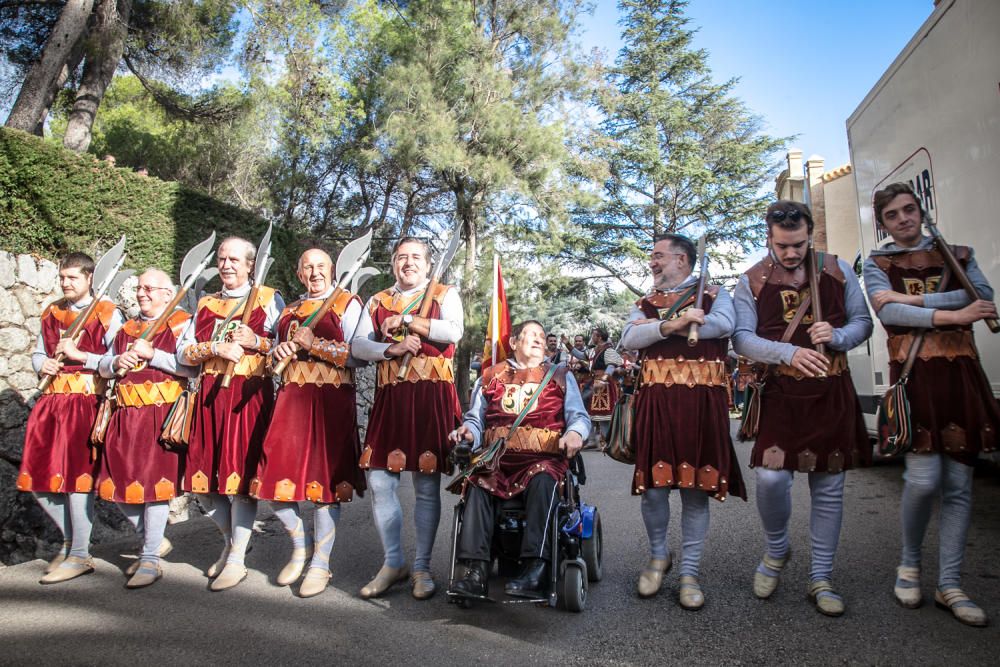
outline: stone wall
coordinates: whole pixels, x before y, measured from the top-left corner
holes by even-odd
[[[58,286],[58,269],[52,261],[28,255],[14,255],[0,250],[0,563],[11,564],[51,555],[62,539],[55,527],[31,495],[16,490],[16,479],[21,458],[28,413],[34,401],[38,379],[32,369],[30,356],[40,329],[40,316],[46,305],[62,296]],[[93,536],[95,542],[117,539],[132,531],[124,518],[113,505],[99,501]]]

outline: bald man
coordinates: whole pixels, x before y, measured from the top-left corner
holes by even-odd
[[[217,266],[224,289],[200,299],[197,312],[182,335],[177,357],[180,364],[201,365],[201,375],[182,488],[195,494],[224,537],[225,546],[219,558],[205,573],[213,580],[209,589],[219,591],[234,587],[246,577],[245,556],[257,510],[257,503],[249,494],[250,481],[256,473],[262,446],[274,399],[274,387],[265,367],[276,324],[284,305],[280,295],[272,287],[260,286],[254,304],[246,303],[252,288],[251,279],[255,267],[256,249],[249,241],[238,237],[230,237],[222,241],[217,253]],[[222,378],[230,361],[236,366],[230,387],[222,387]],[[243,313],[249,307],[251,314],[243,325]]]
[[[355,492],[362,493],[365,488],[365,476],[359,467],[360,445],[357,426],[355,386],[349,344],[361,316],[362,305],[358,297],[346,291],[339,295],[329,310],[316,322],[314,316],[334,290],[332,257],[320,249],[309,249],[299,258],[297,275],[307,292],[284,309],[279,319],[272,357],[275,364],[289,360],[282,373],[273,416],[264,441],[259,472],[251,484],[251,496],[270,501],[293,543],[292,557],[277,577],[278,585],[292,585],[302,574],[308,561],[309,567],[299,589],[299,597],[312,597],[324,591],[331,576],[329,564],[342,502],[350,502]],[[313,533],[305,533],[299,502],[314,502]]]
[[[106,434],[103,460],[97,486],[101,499],[116,503],[143,537],[142,553],[136,563],[126,571],[130,576],[126,588],[139,588],[151,585],[161,578],[160,551],[169,513],[168,502],[179,493],[182,456],[176,451],[167,451],[159,443],[161,428],[174,403],[187,385],[187,379],[197,374],[196,368],[178,363],[176,356],[177,342],[192,316],[182,311],[174,311],[156,331],[146,333],[176,294],[171,279],[162,271],[150,268],[139,276],[136,294],[140,315],[124,324],[107,343],[108,349],[99,362],[98,369],[102,377],[111,378],[121,374],[115,386],[117,409],[113,412]]]

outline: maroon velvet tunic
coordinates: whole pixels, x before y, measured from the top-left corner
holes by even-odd
[[[243,361],[260,369],[252,375],[234,375],[228,389],[221,386],[225,364],[221,359],[212,359],[204,364],[197,396],[183,485],[184,490],[196,493],[220,493],[226,495],[248,495],[251,478],[256,474],[264,436],[266,432],[274,401],[273,382],[264,369],[264,357],[258,352],[245,351]],[[240,298],[224,299],[217,294],[201,298],[195,321],[195,337],[200,342],[212,341],[218,327],[239,302]],[[253,332],[262,338],[271,337],[265,330],[266,308],[274,298],[275,290],[262,286],[248,325]],[[239,325],[242,306],[231,323]]]
[[[66,360],[61,373],[37,401],[29,416],[17,488],[22,491],[59,493],[92,492],[99,465],[99,449],[92,455],[89,437],[97,412],[99,394],[103,394],[103,382],[96,377],[95,371],[85,369],[77,362]],[[41,316],[41,332],[46,354],[53,358],[61,335],[69,328],[77,315],[63,301],[48,307]],[[105,351],[104,339],[116,308],[111,301],[102,300],[77,342],[77,347],[85,352],[103,355]],[[82,393],[67,393],[72,385],[83,386],[97,386]]]
[[[263,445],[260,467],[251,487],[251,495],[260,499],[288,502],[308,500],[323,504],[351,501],[355,491],[362,495],[366,485],[363,472],[359,469],[360,443],[357,427],[356,397],[352,371],[343,370],[347,355],[347,347],[334,361],[300,351],[295,360],[311,362],[315,377],[291,376],[292,365],[284,372],[283,383],[277,395],[273,415]],[[345,293],[314,328],[316,344],[326,341],[345,342],[341,319],[349,303],[358,297]],[[307,299],[287,306],[278,321],[278,340],[289,341],[299,326],[322,305],[323,299]],[[333,382],[316,379],[335,377]]]
[[[99,477],[98,490],[102,499],[122,503],[136,504],[169,500],[177,495],[184,457],[176,451],[168,451],[158,443],[163,424],[179,392],[187,386],[187,379],[144,364],[137,370],[131,370],[116,382],[117,406],[111,417],[105,437],[103,466]],[[163,330],[150,341],[155,349],[174,355],[178,339],[191,316],[183,311],[172,314]],[[132,319],[120,329],[113,343],[115,355],[124,353],[151,323]],[[128,405],[135,397],[152,398],[153,404]]]
[[[495,471],[472,475],[469,482],[500,498],[511,498],[523,492],[532,478],[538,474],[546,474],[561,484],[568,467],[568,460],[562,450],[547,451],[514,450],[511,445],[521,439],[536,443],[547,442],[549,450],[556,446],[566,426],[564,411],[566,366],[559,367],[513,435],[508,436],[508,447],[502,456]],[[509,429],[552,365],[548,361],[535,368],[516,369],[503,361],[485,370],[481,382],[483,398],[487,406],[482,448],[491,445],[490,430],[496,428]]]
[[[970,326],[939,327],[929,331],[906,384],[906,390],[910,405],[913,434],[913,453],[944,453],[967,465],[973,465],[979,452],[994,451],[997,446],[997,435],[1000,430],[1000,410],[981,365]],[[887,275],[894,291],[906,294],[918,294],[946,291],[950,286],[939,286],[944,266],[942,258],[937,250],[927,251],[922,250],[874,257],[875,262]],[[910,330],[904,327],[886,326],[891,350],[909,337]],[[967,247],[957,246],[953,251],[964,269],[971,254]],[[890,380],[894,383],[898,380],[904,360],[890,362]],[[932,338],[948,339],[950,349],[942,349]],[[950,280],[951,290],[956,281]]]
[[[701,489],[723,502],[730,493],[746,500],[746,491],[731,438],[724,368],[729,339],[700,339],[695,347],[689,347],[685,335],[672,335],[641,351],[642,364],[652,364],[659,360],[674,360],[679,363],[715,362],[714,369],[721,369],[722,384],[641,382],[635,397],[635,412],[633,438],[636,450],[636,461],[632,489],[634,495],[642,494],[646,489],[658,487]],[[646,318],[659,319],[683,294],[657,294],[642,298],[638,305]],[[706,290],[703,306],[705,312],[710,314],[717,290]],[[696,298],[693,294],[670,317],[675,318],[693,305]]]
[[[452,468],[448,455],[451,449],[447,435],[460,424],[461,410],[451,371],[445,379],[431,366],[454,358],[454,345],[422,340],[420,353],[414,359],[414,365],[423,364],[430,379],[396,381],[397,360],[379,361],[379,373],[391,378],[390,382],[380,382],[376,389],[360,464],[363,469],[387,469],[393,471],[451,472]],[[405,299],[395,298],[393,290],[386,290],[374,296],[369,314],[376,332],[381,331],[381,324],[388,318],[403,311],[419,294]],[[428,315],[430,319],[440,319],[440,305],[449,287],[441,284],[436,292]]]
[[[806,472],[836,472],[871,463],[871,450],[860,406],[848,369],[841,373],[822,378],[796,378],[771,372],[767,377],[762,395],[759,431],[752,453],[751,466]],[[757,300],[757,335],[768,340],[780,340],[797,307],[809,292],[808,281],[802,286],[788,283],[791,274],[767,257],[746,272]],[[845,279],[839,270],[836,256],[825,255],[819,286],[824,319],[836,329],[847,323],[845,304]],[[807,313],[788,342],[799,347],[813,347],[807,330],[812,322],[812,315]]]
[[[592,375],[591,384],[592,389],[587,404],[588,413],[596,421],[609,421],[620,394],[620,388],[617,381],[614,377],[609,377],[606,381],[597,379],[603,377],[603,373],[608,365],[604,355],[612,348],[610,344],[605,343],[597,349],[591,362]]]

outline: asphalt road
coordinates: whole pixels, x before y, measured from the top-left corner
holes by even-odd
[[[367,497],[345,506],[332,561],[334,575],[329,589],[317,598],[303,600],[273,581],[291,550],[278,521],[264,511],[249,559],[250,577],[231,592],[211,593],[201,572],[217,557],[222,542],[211,522],[201,516],[167,529],[176,547],[165,565],[165,579],[148,589],[127,591],[122,570],[132,561],[135,543],[97,547],[97,573],[48,588],[37,583],[44,564],[41,560],[0,569],[0,664],[140,665],[210,664],[425,664],[444,665],[585,664],[997,664],[998,628],[969,629],[929,603],[914,612],[897,607],[890,593],[899,550],[898,513],[902,466],[888,463],[848,474],[844,528],[834,576],[849,609],[837,620],[820,616],[806,600],[808,569],[808,488],[804,476],[795,482],[792,527],[793,557],[772,600],[759,601],[751,593],[752,573],[763,550],[763,537],[753,500],[753,471],[746,471],[752,501],[712,502],[712,526],[701,573],[708,604],[699,612],[685,612],[676,603],[677,571],[670,573],[658,598],[639,600],[634,593],[636,576],[647,560],[647,545],[639,514],[639,501],[628,493],[631,470],[595,452],[585,452],[589,476],[583,499],[599,507],[604,519],[604,580],[591,586],[586,610],[579,614],[524,604],[481,605],[467,611],[447,603],[444,594],[425,602],[415,601],[401,585],[377,601],[361,601],[356,592],[379,569],[381,553]],[[1000,622],[1000,485],[996,469],[983,468],[975,479],[975,510],[963,572],[964,588]],[[438,583],[444,584],[453,497],[446,494],[434,562]],[[926,548],[924,597],[932,595],[937,563],[936,548]],[[679,549],[679,502],[671,526],[671,548]],[[932,522],[926,545],[936,546],[936,522]],[[737,443],[738,453],[745,464],[750,445]],[[408,481],[401,490],[406,505],[412,504]],[[412,553],[412,532],[406,531],[407,553]]]

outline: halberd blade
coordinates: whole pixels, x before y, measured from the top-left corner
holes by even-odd
[[[118,272],[112,280],[106,293],[106,294],[112,298],[116,297],[124,282],[134,275],[135,275],[135,271],[131,269],[127,269]]]
[[[186,284],[191,275],[202,263],[207,256],[213,252],[216,236],[213,230],[209,237],[195,245],[188,251],[183,260],[180,269],[180,284]]]
[[[254,280],[258,285],[262,284],[266,276],[269,267],[268,263],[270,258],[271,248],[271,239],[273,228],[273,224],[269,222],[268,227],[257,248]]]
[[[456,225],[449,243],[445,250],[435,264],[434,271],[434,276],[440,280],[444,274],[457,252],[461,239],[460,229]]]
[[[379,274],[379,270],[373,267],[363,267],[353,277],[350,290],[352,293],[357,294],[363,285],[372,277]]]
[[[366,260],[370,250],[372,236],[374,228],[372,227],[363,235],[345,245],[338,257],[336,263],[336,276],[338,285],[342,280],[345,274],[352,270],[355,265],[360,265]]]
[[[94,270],[92,283],[96,289],[98,286],[102,286],[113,277],[113,273],[117,264],[124,254],[124,250],[127,237],[123,234],[119,241],[102,256],[97,262]]]

